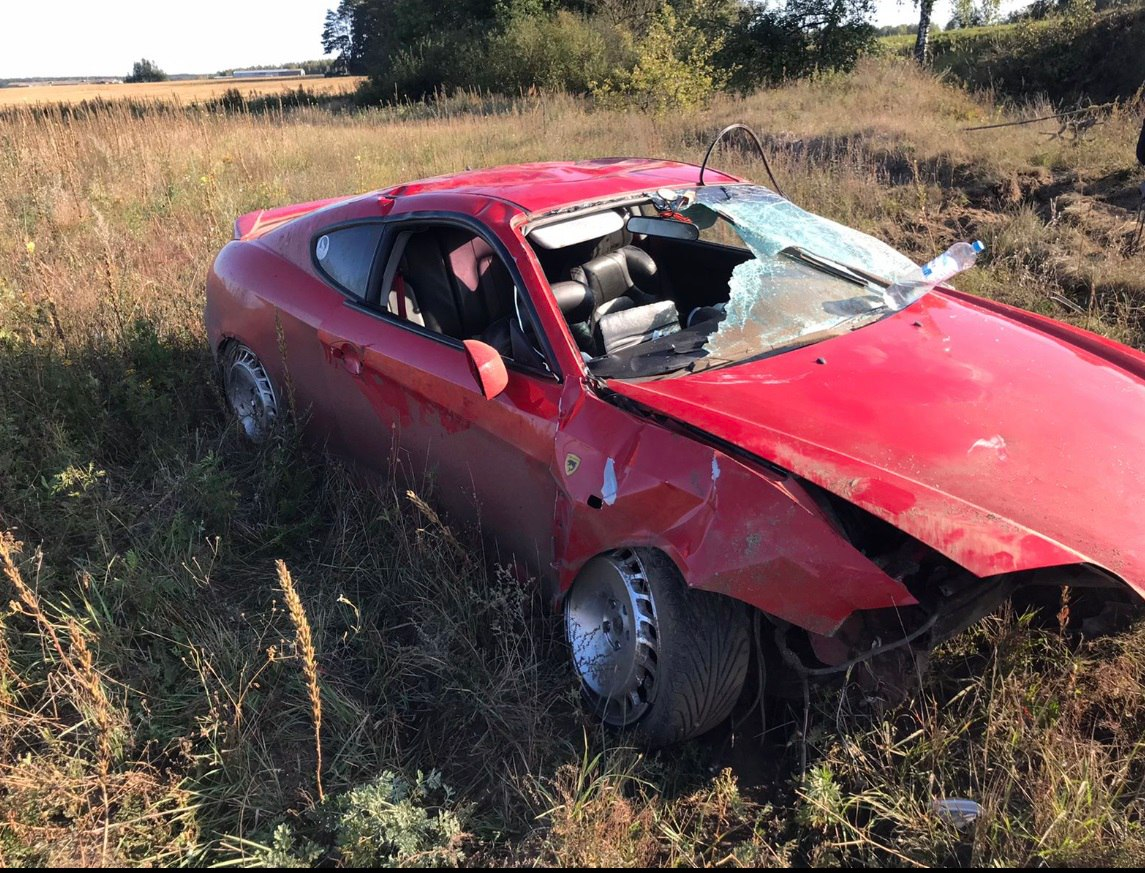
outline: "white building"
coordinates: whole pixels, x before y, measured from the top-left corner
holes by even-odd
[[[265,78],[288,77],[295,76],[300,77],[305,75],[305,70],[295,68],[285,69],[279,69],[241,70],[237,70],[232,73],[232,77],[237,78]]]

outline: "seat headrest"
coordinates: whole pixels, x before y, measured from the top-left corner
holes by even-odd
[[[656,263],[648,253],[636,246],[625,246],[618,250],[624,255],[630,277],[636,287],[648,294],[654,294],[659,290],[660,280]]]
[[[597,257],[570,271],[571,278],[589,287],[592,291],[597,307],[625,295],[634,287],[646,293],[654,293],[655,289],[649,286],[655,283],[656,265],[650,256],[642,250],[633,246],[625,246],[617,250]]]
[[[451,269],[462,287],[471,292],[477,291],[486,272],[495,259],[492,247],[482,238],[464,229],[446,228],[439,233],[448,258]]]
[[[625,295],[632,284],[624,255],[618,250],[597,257],[573,269],[570,274],[572,279],[586,285],[592,292],[596,307]]]
[[[592,293],[586,285],[578,281],[570,281],[554,282],[551,287],[557,303],[567,322],[571,324],[586,321],[592,314],[595,302]]]

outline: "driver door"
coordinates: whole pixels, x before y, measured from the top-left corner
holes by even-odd
[[[551,473],[562,384],[544,362],[521,364],[505,348],[508,384],[498,396],[486,400],[479,388],[461,340],[474,337],[492,339],[507,318],[529,318],[527,304],[522,306],[521,281],[503,248],[470,225],[438,221],[396,224],[389,238],[387,254],[380,259],[373,299],[329,313],[318,334],[326,353],[326,374],[330,391],[338,396],[339,426],[354,455],[445,510],[452,524],[462,527],[480,526],[498,561],[521,561],[533,573],[548,577],[553,560],[553,531],[556,484]]]

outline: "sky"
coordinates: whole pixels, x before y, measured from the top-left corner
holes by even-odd
[[[275,64],[322,58],[321,35],[326,9],[337,5],[337,0],[197,0],[172,3],[159,0],[0,0],[0,78],[91,76],[120,76],[128,74],[134,61],[147,57],[168,73],[210,73],[234,67]],[[917,19],[911,0],[876,0],[878,25],[906,23]],[[937,0],[933,19],[944,25],[951,15],[951,0]],[[1003,12],[1023,4],[1018,0],[1005,0]]]
[[[0,0],[0,78],[57,76],[126,75],[136,60],[147,57],[168,73],[210,73],[233,67],[274,64],[322,58],[321,34],[327,8],[337,6],[337,0],[109,0]]]

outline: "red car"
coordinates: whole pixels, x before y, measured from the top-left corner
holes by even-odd
[[[604,721],[660,746],[704,733],[728,715],[741,691],[754,645],[775,678],[817,679],[927,649],[985,615],[1018,589],[1036,585],[1106,588],[1105,599],[1136,601],[1145,587],[1145,480],[1145,356],[1085,331],[944,286],[903,300],[887,292],[894,274],[916,268],[900,254],[868,237],[805,212],[768,190],[711,170],[660,160],[609,159],[506,167],[423,180],[363,195],[266,210],[243,216],[210,270],[205,319],[230,404],[248,438],[259,442],[291,405],[315,440],[370,466],[435,481],[435,499],[458,524],[478,520],[503,560],[540,579],[553,604],[563,606],[571,653],[586,698]]]

